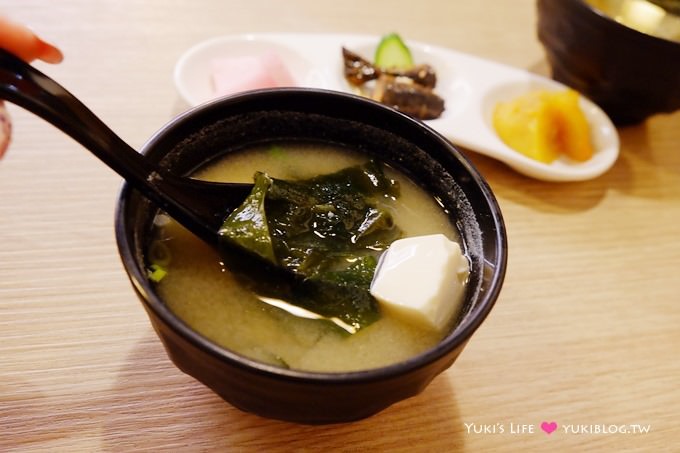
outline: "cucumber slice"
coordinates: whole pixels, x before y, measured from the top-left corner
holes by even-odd
[[[414,66],[413,59],[410,51],[399,35],[395,33],[392,33],[387,35],[383,36],[375,52],[374,64],[380,68],[385,69],[392,69],[407,70]]]

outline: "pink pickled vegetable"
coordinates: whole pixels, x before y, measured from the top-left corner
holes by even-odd
[[[224,57],[212,60],[212,78],[215,95],[222,96],[255,89],[296,86],[295,81],[281,59],[275,53],[269,53],[257,56]]]

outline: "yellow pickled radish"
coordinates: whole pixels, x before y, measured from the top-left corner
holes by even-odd
[[[585,161],[591,158],[594,152],[588,122],[579,105],[579,95],[576,91],[569,89],[558,92],[542,90],[530,92],[510,101],[498,103],[493,113],[493,126],[501,139],[510,147],[540,162],[551,163],[562,154],[576,161]]]

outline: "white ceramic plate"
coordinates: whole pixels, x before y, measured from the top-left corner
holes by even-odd
[[[582,96],[581,105],[591,127],[592,138],[596,148],[595,156],[586,162],[579,163],[563,157],[548,165],[529,158],[505,145],[496,134],[491,124],[492,111],[495,104],[534,89],[565,89],[564,85],[550,79],[519,69],[448,49],[408,40],[407,43],[417,63],[428,63],[436,70],[438,81],[435,92],[445,99],[445,110],[441,117],[425,122],[456,144],[502,161],[519,172],[535,178],[551,181],[576,181],[594,178],[606,172],[615,162],[619,153],[619,140],[617,131],[607,115],[596,105]],[[349,92],[354,91],[344,79],[341,46],[345,47],[371,60],[380,36],[341,34],[250,34],[220,37],[203,42],[189,49],[176,63],[174,78],[179,94],[192,107],[214,98],[210,70],[211,61],[216,57],[254,55],[273,52],[278,54],[299,86],[328,89]]]

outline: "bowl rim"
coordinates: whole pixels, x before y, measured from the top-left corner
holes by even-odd
[[[673,40],[652,34],[647,33],[626,25],[616,20],[604,11],[591,4],[586,0],[574,0],[574,3],[580,4],[581,7],[587,10],[602,23],[605,24],[614,30],[620,31],[628,34],[631,39],[642,40],[651,40],[659,45],[670,48],[668,49],[675,48],[680,52],[680,40]],[[672,14],[680,19],[680,16],[667,12],[667,14]]]
[[[488,288],[478,296],[477,302],[464,317],[461,322],[436,345],[406,360],[385,366],[347,372],[327,372],[287,369],[255,360],[218,345],[193,329],[171,311],[156,293],[144,272],[139,268],[135,253],[135,240],[130,241],[127,233],[128,205],[134,189],[126,182],[122,184],[117,200],[115,212],[115,235],[119,253],[123,266],[134,288],[140,296],[147,309],[151,311],[176,333],[197,347],[220,361],[250,372],[298,383],[311,382],[315,383],[348,385],[383,380],[410,373],[435,362],[466,343],[483,322],[497,301],[506,273],[508,248],[506,230],[500,207],[489,185],[468,158],[439,133],[423,123],[382,104],[354,94],[314,88],[276,88],[250,91],[210,101],[189,109],[166,123],[143,145],[142,152],[146,153],[168,132],[190,121],[201,112],[238,102],[246,102],[250,99],[259,99],[278,94],[290,94],[302,96],[332,96],[363,103],[375,110],[417,128],[432,139],[440,142],[443,148],[457,160],[478,189],[490,212],[495,234],[493,240],[496,254],[494,263],[484,260],[482,267],[492,266],[493,272]]]

